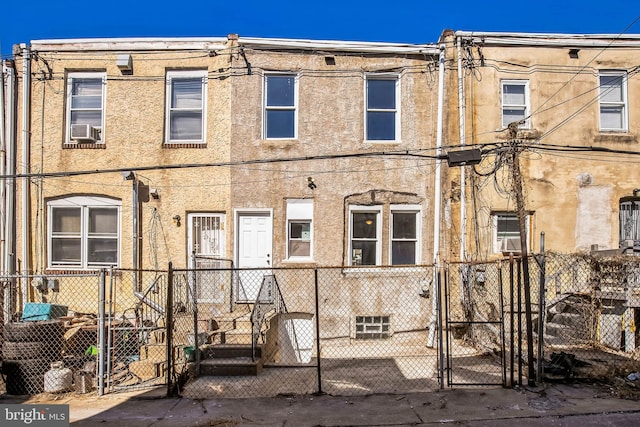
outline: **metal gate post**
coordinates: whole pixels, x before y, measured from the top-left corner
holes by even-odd
[[[322,395],[321,360],[320,330],[319,309],[319,292],[318,273],[318,269],[315,267],[314,274],[315,300],[316,320],[316,342],[317,364],[317,373],[318,389],[317,393]]]
[[[165,323],[166,331],[166,364],[167,386],[167,397],[172,397],[173,393],[172,394],[173,360],[173,290],[173,269],[172,262],[169,262],[168,267],[167,289],[166,314],[166,325]]]
[[[106,282],[105,278],[106,274],[105,269],[101,269],[99,277],[99,305],[98,328],[99,339],[98,362],[98,395],[104,395],[105,360],[105,356],[109,350],[105,348],[105,290]]]
[[[443,340],[444,328],[442,312],[442,302],[441,295],[443,295],[441,287],[441,273],[439,270],[436,277],[436,287],[439,291],[432,298],[437,298],[438,326],[438,333],[439,369],[439,376],[440,390],[444,389],[444,355]]]

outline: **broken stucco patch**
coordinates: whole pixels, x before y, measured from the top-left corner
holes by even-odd
[[[603,248],[612,247],[612,194],[613,190],[611,187],[597,186],[579,186],[577,190],[578,196],[578,202],[576,216],[576,224],[575,233],[576,249],[581,250],[588,250],[594,243]]]

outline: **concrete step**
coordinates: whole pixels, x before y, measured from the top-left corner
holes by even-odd
[[[200,364],[200,375],[219,376],[256,376],[261,372],[263,365],[262,360],[258,358],[254,361],[251,357],[237,357],[233,358],[219,358],[202,360]]]
[[[246,330],[244,329],[236,329],[220,332],[220,340],[222,344],[252,344],[252,333],[250,328]]]
[[[217,344],[215,345],[203,346],[201,349],[203,359],[218,359],[241,358],[252,357],[252,349],[251,345],[225,344]],[[255,358],[262,358],[262,346],[256,346],[255,351]]]

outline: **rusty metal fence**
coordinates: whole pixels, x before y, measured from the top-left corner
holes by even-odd
[[[111,392],[159,385],[187,397],[243,397],[317,393],[344,395],[430,391],[444,386],[513,385],[534,381],[608,377],[639,370],[640,260],[635,257],[548,254],[528,258],[528,293],[522,259],[515,258],[485,263],[451,263],[435,270],[432,266],[236,269],[228,262],[200,262],[195,269],[157,271],[107,270],[94,273],[3,277],[0,303],[4,325],[2,337],[2,391],[11,394]]]

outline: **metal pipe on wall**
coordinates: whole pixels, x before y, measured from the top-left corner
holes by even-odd
[[[15,182],[16,160],[16,121],[15,117],[17,101],[15,63],[7,61],[3,61],[3,86],[6,74],[6,108],[4,112],[6,138],[5,143],[5,156],[6,168],[3,173],[11,177],[3,181],[3,193],[2,202],[4,210],[4,229],[5,243],[2,254],[3,262],[3,268],[2,272],[10,276],[14,275],[16,271],[16,264],[15,260],[16,254],[16,187]],[[4,306],[5,314],[4,321],[8,321],[15,310],[15,278],[11,278],[12,285],[9,289],[5,288],[5,302]]]
[[[21,259],[23,281],[22,286],[22,304],[28,302],[28,277],[31,265],[30,256],[30,180],[27,176],[30,172],[30,111],[31,63],[31,55],[30,48],[24,43],[19,46],[21,47],[23,59],[22,68],[22,168],[22,172],[25,176],[22,180],[22,216],[21,220],[22,248],[22,261]]]

